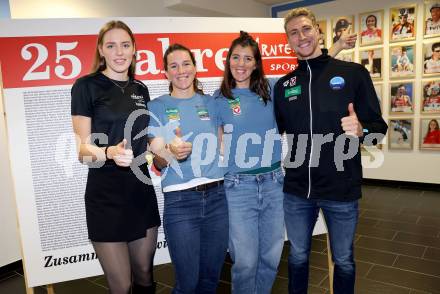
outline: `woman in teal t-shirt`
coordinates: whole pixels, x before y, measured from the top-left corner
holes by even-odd
[[[271,293],[271,289],[276,276],[284,241],[283,183],[284,179],[281,163],[281,142],[276,123],[271,96],[271,86],[264,74],[261,54],[257,43],[247,32],[240,32],[240,36],[232,42],[226,59],[224,77],[221,87],[215,94],[220,123],[223,127],[223,157],[228,169],[224,178],[229,217],[229,251],[233,261],[232,272],[232,293],[255,293],[262,294]],[[340,50],[355,46],[356,35],[344,34],[330,51],[330,55],[335,56]]]
[[[154,165],[162,170],[162,187],[164,194],[164,228],[170,254],[175,271],[175,286],[172,293],[216,293],[216,291],[228,244],[228,214],[223,182],[224,171],[219,165],[218,121],[213,97],[204,94],[198,87],[194,57],[190,50],[180,44],[173,44],[164,53],[164,64],[166,76],[170,82],[170,94],[159,97],[148,103],[150,114],[149,133],[151,150],[155,154]]]

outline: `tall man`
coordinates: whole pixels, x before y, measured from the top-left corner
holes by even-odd
[[[368,71],[361,65],[337,60],[328,56],[326,51],[320,49],[315,17],[309,9],[299,8],[289,12],[285,18],[285,29],[290,45],[294,50],[299,60],[299,68],[280,79],[275,86],[275,112],[280,133],[287,134],[291,152],[289,162],[285,161],[286,173],[284,184],[285,197],[284,201],[285,219],[288,237],[291,245],[289,259],[289,293],[307,293],[309,256],[313,228],[318,216],[319,209],[323,210],[329,233],[331,247],[335,264],[334,279],[334,293],[354,294],[355,268],[353,253],[353,242],[358,216],[358,200],[361,196],[362,169],[358,141],[365,139],[364,144],[369,138],[366,133],[386,134],[387,126],[382,118],[379,103]]]

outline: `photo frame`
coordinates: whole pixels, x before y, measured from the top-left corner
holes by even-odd
[[[338,53],[335,57],[335,59],[336,59],[349,62],[354,62],[354,50],[342,50],[342,51]]]
[[[374,80],[378,80],[382,79],[383,57],[383,48],[376,48],[374,49],[363,49],[359,51],[359,63],[365,67],[368,71],[370,73],[370,77]]]
[[[415,62],[415,58],[416,54],[415,49],[416,48],[415,43],[411,45],[397,45],[390,47],[390,78],[411,78],[415,76],[415,69],[416,67]]]
[[[414,114],[414,86],[413,82],[399,82],[390,84],[390,114]]]
[[[422,92],[423,94],[421,98],[421,113],[423,114],[440,113],[440,79],[435,79],[437,80],[422,81]]]
[[[350,32],[354,32],[354,18],[353,14],[348,16],[344,16],[338,17],[332,19],[332,44],[333,44],[338,41],[343,31],[347,30]]]
[[[383,11],[373,11],[359,14],[360,46],[365,46],[383,43]]]
[[[409,5],[391,8],[390,11],[390,42],[414,40],[416,36],[416,4],[412,5]]]
[[[436,37],[440,36],[440,1],[436,0],[431,0],[429,1],[425,1],[424,6],[424,36],[425,38]]]
[[[420,121],[420,149],[435,150],[440,151],[440,117],[433,117],[431,118],[422,118]]]
[[[378,84],[374,83],[376,84],[373,84],[377,97],[379,101],[379,103],[381,110],[383,109],[382,105],[383,97],[383,85],[382,83]]]
[[[436,40],[434,41],[428,42],[423,44],[423,75],[425,76],[440,75],[440,40]]]
[[[327,21],[325,20],[320,20],[322,21],[317,21],[317,24],[320,35],[319,44],[321,49],[326,48],[327,48]]]
[[[407,118],[398,119],[389,119],[388,126],[389,126],[388,133],[388,148],[391,150],[395,149],[406,150],[413,150],[413,119]]]

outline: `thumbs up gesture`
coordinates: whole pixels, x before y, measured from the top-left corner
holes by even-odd
[[[168,144],[167,145],[168,149],[174,156],[177,160],[182,160],[187,158],[192,151],[192,143],[184,141],[182,138],[181,130],[178,126],[175,130],[175,138]]]
[[[358,119],[358,118],[354,109],[353,103],[349,103],[348,108],[348,116],[342,118],[341,121],[341,126],[346,135],[350,136],[361,137],[363,134],[363,128],[361,124]]]
[[[337,43],[339,43],[341,49],[350,49],[354,48],[357,40],[357,34],[351,32],[351,25],[349,25],[347,29],[343,31]]]
[[[128,149],[126,145],[128,140],[125,139],[116,145],[109,148],[108,149],[108,153],[107,155],[109,159],[113,159],[118,166],[126,167],[130,166],[131,163],[133,159],[134,158],[132,149]]]

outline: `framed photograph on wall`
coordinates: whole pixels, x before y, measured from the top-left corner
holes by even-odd
[[[423,72],[424,76],[436,75],[440,75],[440,40],[437,40],[432,42],[426,43],[423,44]]]
[[[432,118],[425,118],[421,119],[420,124],[420,149],[440,150],[440,117],[434,117]]]
[[[440,36],[440,1],[436,0],[433,0],[429,1],[425,1],[424,8],[424,34],[425,38],[429,37],[433,37]]]
[[[338,53],[335,57],[337,59],[344,61],[350,62],[354,62],[354,51],[352,50],[342,50],[342,51]]]
[[[377,97],[378,98],[381,110],[383,109],[382,107],[383,93],[382,95],[383,84],[374,84],[374,87]]]
[[[388,139],[388,143],[389,149],[398,149],[409,150],[413,149],[413,119],[404,118],[406,119],[390,119],[388,125],[389,126],[388,133],[389,138]]]
[[[414,98],[414,89],[413,82],[401,82],[395,83],[390,84],[390,114],[410,114],[414,113],[413,96]]]
[[[428,113],[440,113],[440,79],[436,79],[438,80],[423,81],[422,84],[423,94],[421,104],[421,112],[425,114]]]
[[[317,21],[317,24],[320,36],[319,43],[321,49],[326,48],[327,48],[327,34],[326,36],[327,30],[327,21],[325,20],[321,20],[323,21]]]
[[[397,41],[410,40],[414,40],[416,36],[416,5],[405,5],[407,6],[396,7],[390,9],[390,42]]]
[[[354,32],[354,17],[355,16],[352,15],[348,16],[343,16],[332,19],[332,44],[333,44],[338,41],[342,33],[343,32],[347,30],[350,32]]]
[[[415,45],[399,45],[390,47],[390,78],[415,77],[415,63],[414,65],[415,59]]]
[[[359,17],[360,39],[360,46],[363,46],[383,43],[383,11],[374,11],[360,14]]]
[[[376,49],[368,49],[360,50],[359,53],[360,64],[364,66],[369,72],[372,79],[382,79],[383,57],[383,48],[378,48]]]

